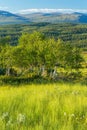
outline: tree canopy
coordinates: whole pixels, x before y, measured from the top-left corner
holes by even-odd
[[[13,68],[18,68],[22,71],[30,70],[32,68],[33,73],[34,71],[39,74],[41,74],[43,73],[42,69],[43,70],[46,72],[51,69],[52,70],[56,70],[53,68],[57,67],[58,68],[60,66],[64,68],[64,69],[73,70],[71,69],[79,70],[79,69],[81,66],[83,61],[83,57],[82,57],[80,49],[76,46],[71,45],[73,44],[63,42],[63,41],[59,39],[49,38],[45,37],[44,35],[39,32],[35,32],[31,34],[27,33],[22,34],[20,38],[19,39],[19,44],[16,46],[12,46],[8,44],[4,45],[6,46],[1,45],[0,50],[0,64],[1,68],[6,68],[7,71],[6,71],[9,76],[10,72],[10,69]],[[39,73],[40,72],[42,73]]]

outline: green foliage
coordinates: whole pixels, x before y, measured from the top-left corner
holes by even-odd
[[[41,65],[45,65],[47,68],[47,66],[49,67],[53,66],[54,68],[57,58],[57,44],[55,40],[53,39],[46,39],[41,33],[35,32],[32,34],[24,34],[20,37],[19,42],[18,48],[19,48],[21,49],[17,51],[20,52],[19,57],[18,55],[19,59],[20,60],[21,58],[23,63],[24,60],[27,62],[26,64],[29,65],[28,67],[31,65],[36,67]],[[16,51],[15,54],[17,54]],[[25,65],[24,62],[23,65]],[[24,59],[23,61],[23,57]],[[20,64],[21,62],[19,63]]]
[[[13,57],[12,52],[13,54],[13,47],[8,45],[4,46],[1,47],[0,58],[0,67],[4,69],[5,67],[6,71],[7,69],[6,74],[9,75],[9,71],[10,69],[13,65],[13,59],[14,61]]]
[[[82,63],[84,60],[81,54],[83,53],[81,53],[81,49],[80,49],[76,46],[71,45],[73,44],[67,43],[63,43],[63,42],[59,44],[59,51],[58,49],[59,57],[59,61],[62,66],[66,69],[70,69],[73,70],[71,69],[80,70],[78,69],[82,67]]]
[[[5,46],[10,44],[11,38],[10,36],[5,36],[7,37],[0,37],[0,44],[1,46]]]
[[[46,77],[47,76],[51,76],[53,79],[57,74],[57,68],[60,66],[64,68],[65,70],[69,69],[70,70],[75,69],[76,71],[80,69],[82,67],[83,57],[82,57],[80,49],[73,45],[69,43],[66,43],[61,40],[60,39],[56,40],[53,38],[48,38],[39,32],[35,32],[31,34],[27,33],[22,34],[22,35],[19,39],[19,44],[16,46],[12,46],[7,44],[3,46],[4,45],[1,45],[0,50],[0,66],[2,69],[6,69],[6,75],[12,75],[11,69],[12,70],[17,71],[14,69],[19,69],[21,73],[16,75],[24,75],[28,74],[27,77],[32,71],[32,76],[38,75]]]

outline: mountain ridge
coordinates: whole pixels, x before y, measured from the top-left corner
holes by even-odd
[[[29,20],[24,17],[10,12],[6,11],[0,10],[0,24],[17,24],[31,22]]]
[[[35,23],[42,22],[57,23],[65,22],[70,23],[87,23],[87,14],[85,13],[76,12],[70,13],[69,12],[67,13],[56,12],[48,13],[43,12],[45,13],[38,12],[38,13],[21,14],[17,14],[6,11],[0,10],[0,22],[1,26],[3,24],[22,24]]]

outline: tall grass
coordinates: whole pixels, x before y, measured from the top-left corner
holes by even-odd
[[[87,128],[87,88],[86,86],[74,85],[53,84],[52,84],[48,85],[27,85],[19,87],[17,87],[5,86],[0,88],[0,130],[86,130]]]

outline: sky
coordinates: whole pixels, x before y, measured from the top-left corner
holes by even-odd
[[[20,13],[35,12],[41,11],[44,12],[42,11],[48,12],[46,11],[50,12],[54,11],[55,12],[59,10],[60,11],[71,11],[75,10],[76,11],[80,11],[82,10],[83,12],[87,12],[87,0],[0,0],[0,10],[5,10],[7,11],[19,13],[20,11]]]

